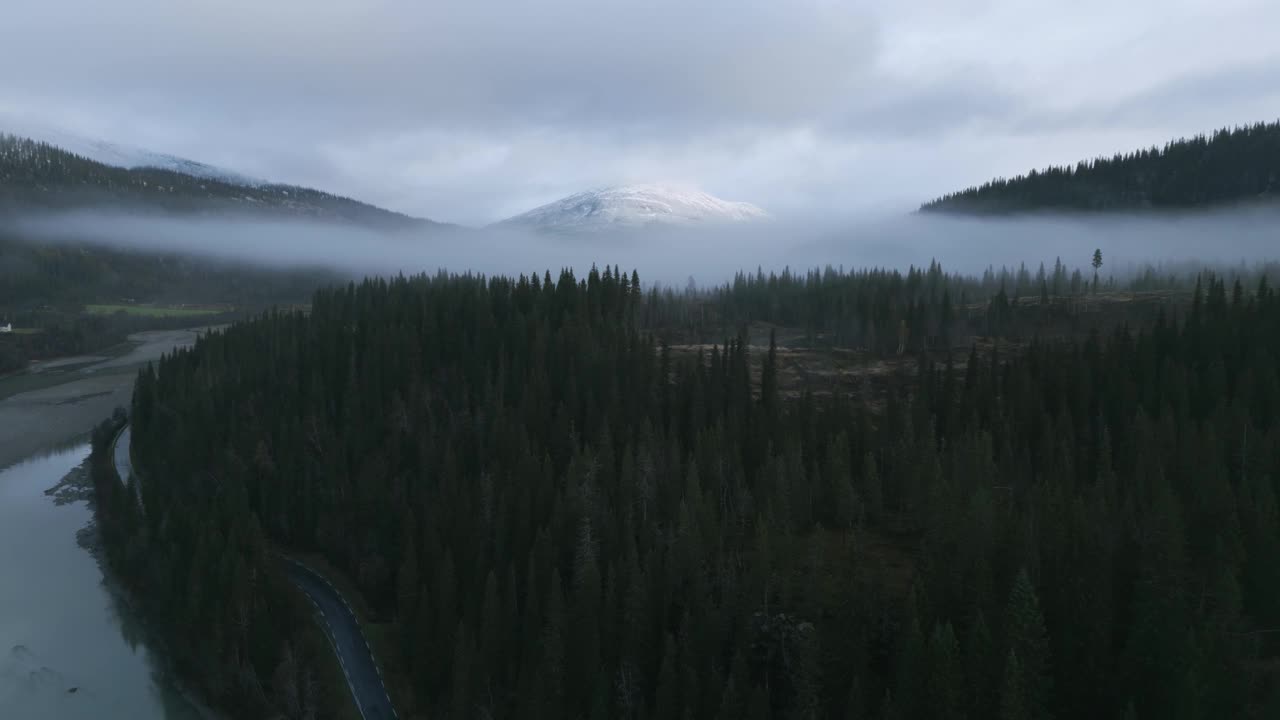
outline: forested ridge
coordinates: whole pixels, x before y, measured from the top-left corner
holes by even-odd
[[[175,321],[87,316],[82,306],[93,303],[210,303],[246,308],[305,302],[315,287],[346,277],[341,273],[316,266],[287,269],[273,269],[206,257],[118,248],[92,243],[43,242],[32,239],[14,219],[67,211],[92,210],[180,216],[254,218],[264,220],[303,220],[354,225],[382,231],[423,230],[446,227],[317,190],[285,185],[242,185],[156,168],[126,169],[102,164],[45,143],[0,133],[0,325],[10,323],[36,334],[0,337],[0,374],[21,369],[31,360],[98,351],[123,341],[129,332],[175,326]]]
[[[708,353],[675,355],[661,338],[664,324],[695,331],[708,309],[800,319],[816,327],[859,326],[861,312],[822,299],[836,284],[800,282],[786,302],[751,305],[772,292],[743,277],[720,298],[641,292],[637,275],[607,270],[501,279],[446,274],[371,281],[318,291],[309,314],[274,312],[207,337],[139,375],[132,413],[146,515],[128,493],[100,484],[99,517],[115,561],[207,692],[251,715],[322,716],[327,706],[299,701],[315,662],[297,639],[306,612],[292,602],[267,546],[321,553],[352,579],[374,613],[394,623],[390,662],[402,680],[402,716],[560,718],[1275,718],[1280,635],[1280,528],[1276,499],[1280,460],[1280,300],[1264,278],[1248,288],[1206,274],[1188,302],[1143,323],[1002,352],[951,356],[948,343],[922,343],[917,371],[897,377],[884,407],[779,388],[775,348],[751,347],[745,329]],[[896,319],[970,291],[938,270],[918,282],[944,284],[933,303],[917,300],[895,272],[867,286],[868,304]]]
[[[1280,192],[1280,121],[1218,130],[1214,133],[1176,140],[1157,147],[1080,162],[1074,166],[1048,167],[1009,179],[1000,178],[925,203],[920,210],[976,214],[1003,214],[1040,211],[1173,210],[1212,207],[1263,201],[1273,203]]]
[[[157,168],[119,168],[85,158],[49,144],[0,132],[0,216],[11,213],[100,207],[109,209],[211,215],[247,215],[269,218],[308,219],[345,222],[387,230],[428,228],[442,224],[406,216],[351,199],[308,188],[281,184],[243,185]]]

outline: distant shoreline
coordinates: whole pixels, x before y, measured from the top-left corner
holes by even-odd
[[[152,331],[130,335],[129,342],[133,347],[115,357],[85,356],[86,363],[66,362],[79,355],[53,360],[59,365],[46,373],[32,373],[30,369],[0,377],[0,468],[9,467],[43,451],[87,435],[94,426],[110,415],[116,407],[127,407],[130,403],[137,369],[175,348],[192,344],[198,335],[212,328],[201,327],[170,331]]]

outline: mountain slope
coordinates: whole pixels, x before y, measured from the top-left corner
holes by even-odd
[[[199,178],[232,184],[257,187],[269,184],[265,181],[222,168],[185,158],[122,144],[82,136],[55,128],[17,123],[11,127],[18,135],[62,149],[84,158],[107,165],[128,169],[149,168],[173,171]]]
[[[765,211],[749,203],[725,201],[698,190],[663,184],[639,184],[603,188],[575,194],[502,221],[499,226],[532,228],[541,231],[564,232],[589,232],[609,229],[642,227],[656,224],[680,226],[754,221],[769,217]]]
[[[314,189],[276,184],[243,184],[212,176],[222,170],[175,158],[171,168],[142,167],[126,168],[100,162],[52,145],[11,135],[0,134],[0,215],[44,210],[119,209],[189,215],[232,215],[276,219],[299,219],[348,223],[381,230],[443,228],[447,225],[413,217]],[[179,166],[194,171],[198,174],[178,170]]]
[[[938,198],[921,206],[920,210],[970,214],[1003,214],[1040,211],[1167,210],[1211,207],[1252,202],[1274,202],[1280,192],[1280,122],[1217,131],[1210,136],[1201,135],[1168,143],[1162,148],[1152,148],[1079,163],[1075,166],[1051,167],[1009,179],[1002,178]]]

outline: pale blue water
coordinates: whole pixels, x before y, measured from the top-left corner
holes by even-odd
[[[163,677],[158,661],[143,641],[135,617],[104,585],[104,575],[96,559],[77,542],[77,533],[92,520],[87,502],[79,501],[59,506],[45,492],[86,459],[90,447],[80,444],[0,470],[0,718],[20,720],[137,719],[192,720],[200,715]]]

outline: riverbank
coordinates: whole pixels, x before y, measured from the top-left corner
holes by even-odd
[[[47,449],[0,472],[0,573],[16,581],[0,584],[0,717],[39,720],[211,720],[172,682],[163,658],[101,562],[96,528],[89,503],[84,501],[88,445],[82,442]]]
[[[148,331],[129,336],[130,346],[114,356],[78,356],[35,364],[25,371],[0,378],[0,468],[8,467],[37,453],[73,440],[86,438],[95,425],[110,415],[115,407],[129,407],[137,369],[175,348],[192,346],[198,336],[212,328],[193,328],[182,330]]]
[[[76,534],[77,544],[94,558],[102,573],[102,587],[119,607],[128,611],[137,625],[136,637],[152,649],[151,657],[156,682],[162,683],[184,700],[188,709],[202,720],[230,720],[207,705],[181,678],[169,660],[170,654],[163,640],[142,613],[135,597],[110,566],[96,518],[96,501],[90,469],[91,458],[86,458],[81,464],[72,469],[55,485],[45,490],[45,495],[51,497],[56,506],[83,500],[91,512],[89,520]]]

